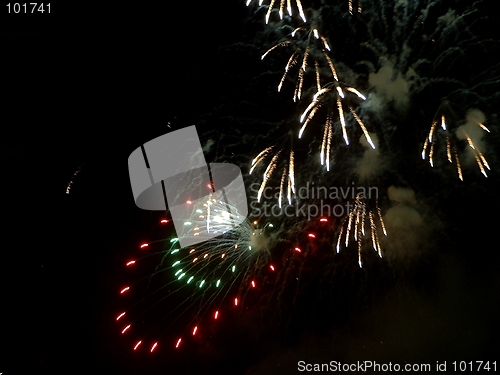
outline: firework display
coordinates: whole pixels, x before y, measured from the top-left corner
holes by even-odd
[[[466,121],[460,121],[455,113],[449,107],[449,103],[445,100],[438,110],[437,114],[440,118],[434,119],[430,128],[429,133],[424,142],[422,153],[422,160],[428,158],[429,164],[434,168],[435,146],[438,144],[437,139],[440,137],[444,138],[443,147],[445,147],[446,157],[448,162],[455,165],[459,179],[463,181],[463,176],[457,143],[461,140],[465,140],[482,174],[486,177],[488,177],[486,170],[490,170],[490,167],[479,147],[477,143],[481,141],[482,135],[477,133],[485,132],[489,133],[490,131],[481,121],[482,115],[476,111],[475,117],[473,111],[468,113]],[[474,142],[470,134],[474,134],[478,142]]]
[[[260,63],[270,70],[273,78],[280,76],[274,94],[293,99],[293,115],[272,128],[279,135],[273,140],[265,134],[254,134],[252,155],[246,155],[247,164],[243,166],[246,182],[255,184],[251,214],[245,220],[234,208],[210,195],[199,207],[193,207],[193,217],[183,222],[191,237],[203,232],[216,233],[217,237],[190,247],[180,247],[168,217],[162,217],[162,233],[149,242],[140,245],[140,256],[126,261],[125,268],[131,269],[145,263],[151,267],[137,280],[124,285],[117,293],[128,299],[116,316],[120,331],[129,341],[132,351],[146,350],[154,354],[164,347],[177,349],[196,344],[196,337],[216,330],[216,324],[229,314],[262,305],[277,306],[276,310],[286,310],[285,295],[295,304],[302,294],[302,287],[311,276],[321,275],[321,281],[328,285],[339,261],[351,272],[364,272],[367,266],[387,264],[385,246],[392,238],[398,239],[402,232],[424,227],[426,223],[408,178],[394,179],[386,155],[406,160],[409,154],[408,170],[422,159],[430,164],[429,173],[457,176],[465,184],[464,174],[488,177],[492,168],[487,136],[493,132],[493,120],[489,121],[500,75],[497,65],[465,77],[464,66],[474,65],[468,50],[484,52],[491,41],[477,38],[474,29],[481,26],[474,6],[452,5],[445,1],[338,1],[318,6],[317,2],[248,0],[242,4],[259,16],[265,11],[263,30],[269,43],[260,45]],[[371,196],[366,190],[375,183],[381,186],[381,195]],[[401,223],[404,214],[412,220],[407,226]],[[342,35],[355,35],[356,45]],[[435,109],[429,114],[419,103]],[[416,123],[427,130],[413,129]],[[452,173],[444,164],[452,165]],[[395,246],[389,244],[387,254]]]
[[[301,0],[295,0],[295,4],[301,19],[305,22],[307,21],[304,12]],[[266,13],[266,19],[266,25],[269,21],[270,16],[275,6],[276,0],[270,0],[270,3],[267,5],[268,9]],[[285,0],[279,0],[279,19],[283,19],[284,12],[285,6]],[[292,6],[292,0],[286,0],[286,9],[289,16],[292,16],[294,13]],[[252,0],[246,0],[246,5],[249,6],[252,2]],[[260,8],[263,4],[263,0],[259,0],[258,4]]]
[[[259,276],[263,271],[272,272],[276,269],[271,261],[269,250],[271,246],[269,233],[273,227],[272,223],[267,223],[260,228],[257,221],[250,223],[248,219],[243,219],[234,207],[228,208],[228,204],[210,197],[198,207],[194,207],[194,214],[192,220],[185,220],[184,225],[191,228],[193,233],[216,233],[217,237],[193,246],[183,248],[179,246],[179,239],[175,237],[155,243],[145,243],[140,245],[140,251],[146,254],[139,258],[127,261],[125,267],[136,267],[148,257],[155,256],[160,258],[154,273],[145,281],[149,290],[154,283],[165,283],[144,298],[136,305],[143,313],[159,304],[171,303],[177,299],[169,299],[169,293],[164,297],[158,297],[158,293],[163,293],[165,289],[172,290],[176,293],[189,295],[188,300],[179,303],[178,310],[185,311],[196,304],[196,314],[192,319],[190,330],[193,336],[203,330],[202,322],[208,315],[212,321],[217,321],[224,312],[224,308],[235,307],[242,303],[248,290],[257,287],[256,283],[262,282]],[[119,313],[116,320],[123,324],[122,334],[128,334],[135,329],[136,324],[128,320],[129,316],[134,316],[134,308]],[[154,351],[158,345],[158,341],[149,338],[158,334],[155,330],[151,335],[139,336],[132,349],[137,350],[149,339],[149,351]],[[119,294],[128,294],[141,285],[131,285],[121,289]],[[175,348],[181,345],[183,337],[175,339]],[[162,219],[160,223],[168,226],[170,220]],[[170,318],[165,316],[167,325],[171,323]],[[152,249],[163,248],[156,252]],[[179,313],[176,309],[171,314]],[[228,307],[227,300],[232,301]]]

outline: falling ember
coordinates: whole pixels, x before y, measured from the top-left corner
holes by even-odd
[[[440,131],[436,131],[438,120],[434,119],[432,123],[428,134],[425,140],[422,151],[422,159],[425,159],[428,153],[430,166],[434,168],[434,162],[433,158],[435,154],[439,155],[434,149],[440,137],[445,137],[445,144],[444,144],[447,161],[455,165],[459,179],[463,181],[462,169],[457,148],[458,141],[465,139],[475,159],[479,169],[482,174],[487,177],[486,169],[491,169],[481,151],[470,136],[465,130],[465,125],[459,125],[462,123],[457,120],[453,110],[449,107],[449,103],[446,99],[440,106],[438,110],[440,114]],[[483,124],[475,120],[471,120],[480,128],[488,133],[490,131]],[[443,111],[449,112],[446,115]],[[468,124],[473,125],[469,122]]]
[[[328,128],[329,127],[325,126],[323,137],[320,154],[320,164],[323,165],[324,165],[325,159],[325,150],[327,142],[328,132]]]
[[[446,116],[442,115],[441,120],[441,125],[442,129],[446,131],[447,130],[446,126],[445,117]]]
[[[300,100],[302,93],[302,88],[303,84],[305,67],[303,69],[299,70],[298,82],[297,83],[293,98],[294,102]]]
[[[299,14],[303,21],[307,23],[306,18],[303,11],[302,5],[300,0],[296,0],[297,6],[299,10]]]
[[[354,209],[350,211],[348,219],[348,223],[346,232],[345,245],[347,248],[349,244],[350,231],[355,211]]]
[[[268,180],[276,168],[278,158],[281,153],[280,149],[273,157],[271,161],[265,171],[263,177],[263,181],[260,188],[258,192],[257,201],[260,202],[262,195],[263,192],[268,181]]]
[[[338,82],[338,78],[336,70],[332,61],[329,55],[325,52],[324,51],[324,55],[327,61],[333,76],[336,82],[337,80]]]
[[[490,133],[490,130],[483,124],[479,122],[477,122],[478,126],[484,130],[485,131],[489,133]]]
[[[154,351],[158,344],[158,342],[155,342],[151,348],[150,352],[152,353]]]
[[[302,69],[305,73],[307,65],[307,59],[309,56],[309,45],[306,49],[306,51],[304,53],[304,57],[302,59]]]
[[[140,247],[142,249],[147,247],[150,245],[147,243],[143,243],[145,244],[141,244]]]
[[[451,143],[448,135],[446,138],[446,148],[447,158],[450,163],[452,163],[453,162],[451,154]]]
[[[124,312],[120,314],[116,319],[117,321],[123,317],[126,313]]]
[[[460,180],[463,181],[463,177],[461,168],[460,161],[457,152],[455,148],[455,158],[457,166],[457,172]]]
[[[195,335],[198,329],[198,326],[195,326],[192,333],[193,337]]]
[[[477,163],[482,174],[486,177],[488,177],[486,172],[480,159],[478,155],[474,155]]]
[[[287,195],[288,201],[291,206],[292,203],[292,196],[291,198],[292,190],[292,183],[290,179],[288,179],[287,191]]]
[[[464,130],[463,133],[465,136],[469,145],[473,151],[474,152],[474,156],[481,172],[485,177],[488,177],[486,172],[484,168],[490,169],[490,168],[486,160],[480,150],[476,147],[471,138]]]
[[[271,2],[268,8],[268,10],[266,14],[266,19],[265,23],[268,24],[270,15],[271,15],[271,12],[275,2],[275,0],[271,0]]]
[[[308,236],[310,238],[315,238],[316,237],[313,233],[309,233]]]
[[[329,88],[322,88],[318,90],[313,97],[313,102],[317,102],[321,95],[322,95],[330,91]],[[311,103],[306,110],[302,116],[300,120],[302,123],[304,118],[307,113],[315,104]]]
[[[374,219],[373,212],[370,211],[369,213],[369,217],[370,223],[371,234],[373,249],[378,252],[378,253],[381,258],[381,254],[377,236],[375,223]]]
[[[252,161],[252,167],[249,172],[249,174],[251,174],[256,166],[266,157],[273,148],[273,146],[269,146],[271,147],[268,147],[259,153]]]
[[[317,90],[320,91],[321,89],[321,82],[319,69],[319,65],[317,61],[315,61],[315,68],[316,80]]]
[[[488,164],[482,153],[478,150],[479,157],[481,160],[484,166],[489,170],[491,170],[491,169]]]
[[[295,170],[294,163],[294,151],[292,150],[290,151],[289,166],[289,180],[291,189],[294,194],[295,194],[295,187],[294,168]],[[289,202],[291,205],[291,198],[289,193]]]
[[[372,148],[373,149],[375,149],[376,148],[365,126],[359,117],[354,110],[350,107],[349,108],[351,113],[360,126],[366,139]]]
[[[364,226],[365,226],[365,222],[367,219],[370,227],[368,234],[371,239],[371,244],[374,250],[376,251],[380,258],[382,258],[382,251],[377,232],[377,220],[385,236],[388,235],[383,221],[382,214],[377,202],[376,201],[373,208],[369,207],[367,203],[359,196],[357,196],[353,207],[350,211],[348,216],[341,225],[336,247],[337,253],[340,252],[341,241],[345,231],[345,247],[347,248],[349,244],[349,238],[352,236],[357,245],[358,259],[358,264],[362,269],[362,250],[365,233]]]
[[[257,200],[260,202],[263,193],[269,180],[279,166],[281,167],[282,163],[281,156],[286,153],[285,148],[286,141],[284,141],[278,146],[272,146],[267,148],[261,152],[259,154],[254,160],[254,164],[249,172],[253,172],[254,168],[265,159],[269,155],[271,150],[276,149],[277,151],[272,157],[265,170],[257,196]],[[288,157],[284,164],[282,172],[279,187],[278,204],[280,208],[285,194],[285,189],[287,189],[286,195],[290,205],[292,201],[292,193],[295,193],[294,158],[293,141],[292,132],[285,136],[290,139],[290,148]]]
[[[275,269],[273,265],[270,265],[269,268],[273,271],[275,271]]]
[[[281,79],[279,84],[278,87],[277,91],[280,92],[285,79],[287,74],[287,72],[285,72],[282,77],[282,79]]]
[[[141,345],[142,341],[138,341],[134,347],[133,349],[134,351]]]
[[[302,5],[300,1],[301,0],[296,0],[297,7],[299,11],[299,14],[303,21],[306,22],[306,18],[303,11]],[[266,16],[266,24],[268,23],[269,17],[276,1],[275,0],[271,0],[270,4],[268,6],[268,10]],[[283,19],[283,15],[285,6],[285,0],[280,0],[279,7],[279,13],[280,19]],[[287,4],[286,8],[289,15],[292,16],[293,14],[291,4],[291,0],[286,0]],[[252,1],[253,0],[246,0],[246,6],[249,6]],[[259,8],[263,4],[263,0],[259,0],[258,4]]]
[[[326,162],[327,171],[331,170],[330,169],[330,159],[331,143],[333,134],[331,117],[328,114],[326,122],[327,128],[327,137],[326,142],[327,140],[326,149],[326,158],[325,162]]]
[[[324,46],[327,49],[325,50],[331,51],[330,45],[329,47],[327,40],[322,36],[320,36],[320,37],[323,42]]]
[[[321,95],[321,91],[318,91],[314,96],[313,100],[307,107],[300,117],[300,122],[302,123],[310,111],[317,106],[318,96]],[[299,139],[301,136],[303,131],[301,128],[301,130],[299,133]],[[328,89],[323,89],[324,91],[322,92],[324,92]],[[305,123],[303,127],[304,129],[305,125]]]
[[[252,288],[255,288],[256,286],[255,281],[252,280],[251,283]]]
[[[357,241],[359,235],[360,217],[360,210],[356,210],[356,216],[354,232],[354,240]]]
[[[421,155],[422,159],[425,160],[426,156],[426,150],[428,146],[429,141],[427,137],[424,142],[424,143]]]
[[[435,166],[434,165],[433,161],[434,147],[434,143],[432,143],[431,146],[429,154],[429,162],[431,167]]]
[[[359,97],[360,99],[365,100],[366,100],[366,97],[359,92],[359,91],[354,88],[350,87],[349,87],[344,88],[348,91],[352,92],[353,93]]]
[[[234,301],[234,305],[237,306],[238,306],[238,298],[235,298]]]
[[[387,233],[383,219],[381,211],[381,210],[377,205],[377,210],[380,222],[384,235],[387,236]]]
[[[120,294],[122,294],[129,290],[130,288],[131,287],[126,287],[120,291]]]
[[[361,129],[367,141],[374,150],[376,147],[366,127],[349,102],[345,103],[349,99],[345,98],[340,83],[336,81],[329,83],[317,91],[314,95],[312,100],[301,115],[300,120],[303,125],[299,130],[298,137],[301,138],[308,124],[314,117],[319,108],[328,104],[328,110],[324,127],[322,140],[320,148],[320,161],[321,165],[326,165],[326,170],[330,171],[330,155],[332,147],[332,140],[334,132],[333,128],[334,124],[335,112],[337,112],[344,141],[346,145],[350,144],[349,138],[347,132],[347,125],[343,107],[344,105],[348,107],[352,115]],[[347,86],[345,90],[351,92],[359,98],[365,99],[357,90]],[[332,71],[336,75],[333,65],[330,60]]]
[[[284,169],[282,175],[280,183],[280,187],[278,199],[278,204],[281,209],[282,204],[281,201],[282,203],[283,190],[284,184],[286,177],[286,169]]]
[[[291,44],[291,41],[285,41],[277,44],[269,49],[261,56],[261,60],[263,60],[270,52],[279,47],[285,46]]]
[[[435,130],[437,122],[438,121],[434,121],[432,125],[431,126],[431,127],[428,138],[429,142],[433,143],[433,137]]]
[[[301,251],[301,249],[297,247],[294,248],[295,251],[300,253]]]
[[[464,131],[463,132],[470,147],[474,150],[475,150],[475,147],[473,142],[469,135]]]
[[[216,311],[214,315],[214,319],[217,320],[219,315],[219,311]]]
[[[339,114],[340,121],[341,123],[343,136],[345,141],[346,145],[349,145],[349,142],[347,134],[345,121],[343,111],[341,101],[339,97],[337,100],[337,106]]]
[[[130,266],[136,263],[134,262],[136,261],[130,261],[126,263],[126,266]]]
[[[132,325],[128,325],[122,330],[122,334],[124,334],[131,326]]]
[[[293,98],[294,102],[299,101],[304,92],[303,88],[305,77],[306,67],[314,62],[314,70],[316,74],[316,85],[319,91],[321,87],[320,80],[320,75],[324,74],[327,79],[329,74],[327,70],[320,69],[320,65],[328,64],[329,69],[332,73],[336,81],[338,81],[338,77],[332,61],[328,53],[331,49],[327,40],[316,27],[297,27],[289,34],[290,40],[283,41],[276,44],[267,50],[261,57],[261,61],[270,53],[279,47],[289,46],[295,50],[290,54],[277,88],[278,92],[280,92],[287,77],[290,73],[290,69],[298,63],[300,67],[296,72],[296,83]],[[297,33],[302,36],[296,39]],[[342,98],[344,94],[340,92]]]
[[[161,224],[165,224],[169,222],[167,219],[164,219],[160,221]]]
[[[76,177],[79,173],[80,172],[83,165],[83,164],[78,167],[78,168],[74,173],[72,177],[67,186],[66,193],[66,194],[70,194],[70,191],[74,181]]]
[[[340,230],[338,237],[338,238],[337,242],[336,247],[337,254],[340,253],[340,244],[343,232],[343,225],[341,225]]]
[[[175,346],[175,348],[178,348],[180,346],[182,339],[183,338],[179,338]]]
[[[339,87],[341,86],[336,86],[336,89],[340,98],[344,99],[345,97],[343,92],[341,88]]]

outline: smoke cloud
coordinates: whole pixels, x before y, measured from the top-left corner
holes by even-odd
[[[466,123],[462,125],[457,128],[456,133],[457,138],[463,140],[467,140],[467,136],[469,136],[473,143],[476,150],[480,150],[483,153],[485,149],[485,145],[483,139],[484,134],[485,136],[485,130],[477,125],[484,123],[486,119],[485,115],[481,111],[477,109],[470,109],[466,114]],[[466,151],[466,158],[463,160],[468,164],[475,163],[475,155],[474,151],[471,147],[467,146]]]
[[[409,98],[410,84],[403,75],[399,72],[395,74],[394,66],[391,62],[387,61],[382,64],[383,66],[375,73],[370,73],[368,81],[373,90],[369,95],[363,106],[364,108],[368,108],[374,111],[381,111],[386,109],[391,105],[393,105],[395,110],[400,112],[405,111],[409,103]]]
[[[384,221],[388,232],[387,239],[383,244],[384,252],[387,257],[398,258],[406,258],[421,254],[426,243],[429,231],[429,223],[424,218],[422,213],[424,206],[422,202],[418,202],[412,189],[390,186],[388,189],[388,197],[392,202],[392,206],[387,211],[384,216]]]
[[[365,180],[378,174],[382,169],[380,153],[378,145],[379,144],[377,135],[369,133],[370,137],[375,145],[375,149],[373,149],[367,140],[364,134],[360,137],[359,141],[361,145],[365,147],[365,150],[362,157],[357,161],[356,166],[356,173],[358,174],[359,178]]]

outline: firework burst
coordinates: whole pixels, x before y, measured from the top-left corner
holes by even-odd
[[[306,72],[314,71],[316,85],[319,91],[321,87],[321,81],[323,66],[329,66],[332,74],[336,79],[336,72],[330,58],[327,53],[332,50],[327,40],[318,30],[315,25],[310,27],[300,27],[293,30],[288,36],[287,40],[277,43],[265,52],[261,57],[262,60],[270,53],[280,47],[290,47],[294,50],[289,57],[284,69],[284,73],[278,85],[278,92],[280,92],[286,79],[292,71],[296,70],[297,78],[293,98],[294,101],[299,101],[304,91],[304,83]]]
[[[295,194],[295,153],[293,147],[293,136],[291,130],[282,140],[275,145],[268,147],[259,153],[252,161],[249,175],[260,165],[268,162],[267,166],[263,174],[262,182],[258,191],[257,201],[260,202],[264,191],[270,179],[278,168],[282,166],[279,195],[278,202],[280,209],[283,201],[286,198],[290,205],[292,202],[292,195]]]
[[[252,300],[253,291],[264,290],[266,281],[279,301],[284,300],[284,290],[299,288],[289,280],[305,280],[308,273],[314,277],[330,267],[322,260],[327,259],[333,264],[333,257],[343,249],[357,248],[358,267],[364,267],[363,256],[370,247],[379,257],[383,257],[382,239],[387,233],[382,213],[377,201],[358,196],[350,198],[353,203],[343,219],[329,221],[325,216],[314,221],[282,218],[280,235],[274,234],[273,224],[247,220],[224,202],[211,198],[195,209],[196,215],[184,223],[191,238],[200,233],[212,233],[218,236],[194,246],[181,247],[173,234],[166,240],[141,245],[141,251],[148,255],[126,262],[127,268],[139,267],[146,260],[156,258],[152,273],[135,284],[124,285],[119,292],[125,297],[141,289],[144,293],[132,307],[117,314],[122,334],[135,336],[132,347],[136,350],[145,347],[154,352],[161,341],[175,349],[210,329],[209,325],[222,318],[231,309],[237,309]],[[366,84],[380,99],[365,107],[384,118],[394,118],[391,130],[381,127],[385,139],[408,119],[387,111],[392,107],[384,104],[398,101],[402,97],[410,103],[417,93],[424,94],[425,86],[440,83],[457,85],[476,94],[497,83],[499,77],[478,80],[477,86],[466,85],[462,80],[468,61],[463,54],[480,44],[472,33],[481,20],[470,21],[476,10],[471,10],[461,15],[452,10],[435,18],[440,1],[385,1],[381,2],[364,2],[363,15],[359,17],[343,17],[352,25],[359,27],[352,35],[363,39],[344,38],[346,45],[367,47],[374,56],[366,56],[366,49],[356,64],[370,67],[365,77],[368,81],[381,71],[381,61],[388,61],[391,68],[386,81]],[[303,138],[310,123],[321,116],[325,118],[319,155],[321,164],[330,171],[335,137],[348,146],[356,136],[363,134],[368,146],[375,150],[375,144],[356,109],[366,96],[341,81],[332,57],[330,44],[315,25],[317,10],[312,23],[294,29],[287,37],[266,51],[262,60],[278,49],[291,49],[278,88],[280,92],[290,77],[296,74],[293,101],[298,101],[315,93],[300,117],[300,128],[292,130],[285,125],[286,134],[275,144],[262,150],[252,161],[249,170],[250,174],[261,173],[262,179],[257,196],[259,203],[267,186],[279,182],[278,206],[300,199],[300,194],[294,197],[296,177],[306,180],[311,164],[296,156],[304,150],[293,146],[293,138]],[[481,136],[490,130],[482,118],[468,114],[463,121],[446,104],[442,104],[434,116],[422,150],[422,157],[436,168],[438,156],[444,156],[456,169],[459,178],[463,179],[462,170],[469,158],[486,177],[488,168]],[[259,0],[258,6],[267,6],[266,23],[271,21],[275,9],[283,20],[286,7],[289,14],[298,15],[307,22],[301,1],[297,0],[292,11],[292,0],[268,1]],[[357,48],[338,48],[344,40],[334,40],[344,63],[349,60],[349,54]],[[361,0],[348,0],[349,13],[361,12]],[[307,74],[316,78],[310,89],[304,89]],[[322,4],[327,9],[346,7],[344,0],[335,5]],[[285,24],[289,20],[280,23],[282,29],[292,30]],[[450,66],[449,73],[441,74],[444,66]],[[395,90],[400,83],[407,91]],[[160,309],[160,317],[149,314]],[[285,237],[293,231],[294,241]],[[464,146],[468,152],[462,156],[460,151]],[[389,216],[385,216],[392,235]],[[325,30],[333,36],[332,27]],[[250,6],[253,0],[247,0],[245,5]],[[485,99],[497,98],[492,94]],[[482,75],[473,72],[474,78]],[[166,243],[163,249],[156,248]]]
[[[465,120],[460,120],[456,114],[452,109],[449,102],[446,99],[440,106],[434,117],[429,131],[424,143],[421,155],[423,160],[427,159],[431,167],[434,167],[436,154],[440,155],[443,153],[436,151],[436,146],[441,144],[447,160],[451,164],[455,166],[459,179],[463,181],[463,175],[461,158],[459,151],[460,143],[465,141],[479,169],[484,176],[488,177],[486,172],[490,167],[480,148],[479,144],[481,140],[482,134],[477,134],[485,132],[489,133],[490,131],[482,122],[481,115],[473,115],[478,111],[469,112]]]
[[[348,6],[349,12],[352,16],[356,11],[358,13],[362,13],[362,5],[360,0],[357,0],[357,7],[354,0],[348,0]],[[354,9],[355,8],[357,9]]]
[[[347,249],[351,240],[354,240],[357,246],[358,262],[359,266],[362,267],[362,250],[364,241],[369,240],[373,249],[377,252],[378,256],[382,259],[382,251],[379,238],[379,232],[382,231],[383,235],[387,236],[386,228],[383,219],[382,214],[377,202],[373,203],[367,203],[365,199],[358,195],[348,215],[344,220],[340,228],[336,245],[336,252],[339,253],[343,244]]]
[[[229,207],[227,203],[210,198],[199,207],[194,207],[196,216],[183,224],[192,228],[190,235],[202,232],[211,233],[217,236],[199,244],[183,248],[179,246],[179,239],[174,237],[167,240],[145,243],[140,246],[140,251],[147,254],[137,259],[129,260],[125,264],[127,268],[138,268],[149,259],[154,257],[156,265],[153,272],[149,272],[149,276],[135,283],[121,288],[120,293],[124,297],[135,292],[145,297],[128,309],[117,314],[116,320],[122,325],[121,334],[134,336],[132,348],[136,350],[146,345],[151,352],[156,350],[162,337],[167,335],[172,342],[166,344],[177,349],[188,338],[200,335],[204,329],[211,330],[207,325],[214,325],[228,309],[241,307],[248,293],[258,290],[267,274],[274,272],[275,267],[271,262],[270,251],[273,224],[269,223],[259,226],[257,221],[252,223],[238,213],[234,207]],[[164,244],[164,249],[159,251],[152,250]],[[161,224],[167,224],[170,220],[162,219]]]
[[[281,0],[277,1],[275,0],[271,0],[267,6],[267,10],[266,14],[265,19],[266,24],[268,24],[273,10],[275,9],[275,5],[278,5],[279,13],[279,17],[281,21],[284,17],[284,13],[285,7],[289,16],[292,17],[295,13],[294,7],[292,5],[292,0]],[[301,0],[295,0],[295,8],[303,22],[307,21],[303,8]],[[246,0],[246,5],[249,6],[253,1],[251,0]],[[259,7],[263,6],[263,0],[259,0],[258,5]]]
[[[374,150],[375,146],[366,127],[348,99],[346,95],[353,96],[365,101],[365,97],[357,90],[348,86],[344,86],[337,80],[326,85],[322,88],[314,95],[313,99],[301,116],[300,121],[302,124],[298,134],[299,139],[302,138],[307,126],[315,116],[321,107],[327,107],[326,120],[324,126],[323,138],[321,146],[320,158],[321,164],[326,166],[328,172],[330,169],[330,156],[332,144],[333,130],[334,123],[340,123],[343,138],[346,145],[350,144],[345,116],[345,106],[361,129],[367,141]],[[338,118],[338,122],[334,122],[334,118]]]

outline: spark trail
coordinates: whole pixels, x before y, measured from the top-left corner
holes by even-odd
[[[121,325],[121,334],[134,337],[132,348],[136,350],[143,346],[148,346],[151,352],[156,351],[163,335],[174,341],[167,346],[178,348],[191,337],[197,336],[210,329],[207,325],[214,325],[228,309],[241,307],[246,295],[252,292],[257,293],[263,284],[267,274],[274,272],[276,268],[271,262],[270,256],[272,224],[268,223],[262,226],[241,217],[235,208],[224,202],[211,198],[198,207],[194,207],[194,215],[190,220],[186,220],[184,224],[192,228],[190,235],[203,232],[211,232],[219,235],[202,243],[182,248],[180,247],[178,238],[142,244],[139,250],[145,254],[137,259],[128,260],[125,264],[126,268],[135,269],[152,257],[160,259],[153,271],[147,277],[121,288],[119,293],[125,298],[131,294],[138,293],[145,296],[129,308],[118,313],[116,319]],[[165,249],[156,252],[151,249],[166,244]],[[167,224],[170,220],[164,219],[161,224]],[[149,325],[143,322],[152,321]]]
[[[431,167],[435,167],[435,160],[436,154],[445,156],[448,162],[455,166],[458,178],[463,181],[463,167],[464,163],[461,159],[459,148],[461,143],[465,140],[481,173],[488,178],[487,171],[490,167],[483,153],[480,149],[478,142],[473,140],[469,133],[474,134],[479,141],[480,139],[477,131],[489,133],[490,131],[482,122],[473,117],[469,117],[465,120],[460,121],[450,105],[449,101],[445,100],[438,109],[434,118],[427,136],[424,141],[423,148],[421,154],[423,160],[427,159]],[[440,144],[442,148],[443,153],[436,149]]]
[[[324,66],[333,66],[327,52],[332,50],[326,38],[318,30],[314,25],[310,27],[300,27],[296,28],[288,35],[288,39],[280,42],[268,49],[261,57],[261,61],[270,53],[280,47],[292,48],[292,52],[285,66],[283,75],[278,85],[278,93],[282,90],[284,84],[287,78],[293,70],[296,70],[297,78],[294,91],[293,98],[295,102],[300,100],[304,90],[305,75],[310,71],[314,71],[316,86],[319,90],[321,86],[322,68]],[[332,73],[336,76],[336,71]],[[330,77],[328,74],[325,79]]]
[[[370,240],[373,250],[375,250],[380,258],[382,258],[382,251],[378,233],[380,228],[384,236],[388,236],[383,219],[382,214],[377,202],[375,202],[374,207],[370,207],[371,205],[367,204],[366,200],[358,195],[353,206],[348,215],[344,220],[339,232],[336,245],[336,252],[339,254],[343,243],[347,249],[351,240],[354,240],[357,246],[358,263],[361,268],[363,264],[362,259],[362,255],[363,241]]]

